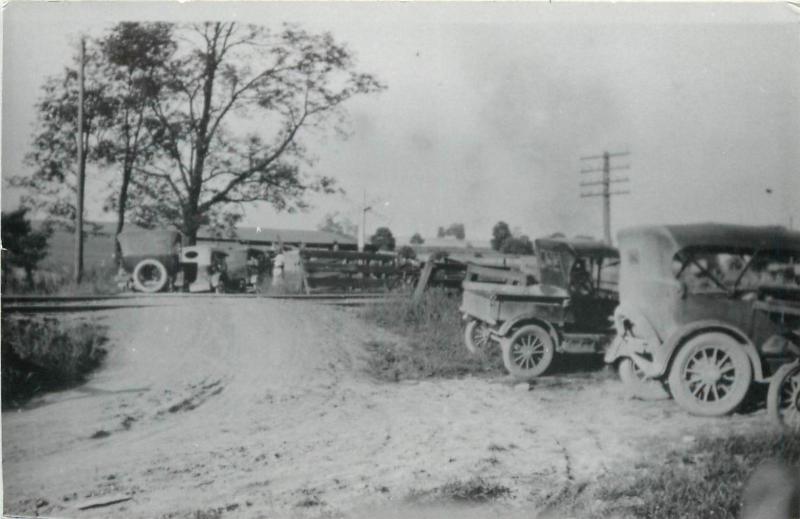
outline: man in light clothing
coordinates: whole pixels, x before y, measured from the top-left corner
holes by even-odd
[[[272,280],[272,285],[274,286],[282,282],[283,278],[285,263],[285,257],[283,253],[283,249],[281,248],[273,259]]]

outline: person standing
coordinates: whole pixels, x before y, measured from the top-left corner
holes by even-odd
[[[282,283],[284,274],[285,262],[285,258],[283,248],[279,248],[277,255],[273,258],[272,281],[272,285],[275,286]]]

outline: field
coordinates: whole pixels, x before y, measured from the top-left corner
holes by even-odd
[[[96,517],[487,517],[737,517],[743,484],[760,460],[778,456],[797,461],[796,441],[776,435],[758,403],[744,413],[720,419],[690,417],[671,401],[645,402],[628,399],[616,376],[596,361],[570,362],[533,384],[517,384],[506,377],[493,355],[472,358],[461,344],[456,299],[433,290],[422,305],[394,304],[363,308],[344,308],[315,303],[227,297],[155,297],[147,307],[97,311],[82,319],[103,327],[108,354],[84,384],[42,394],[2,416],[6,514]],[[87,503],[110,503],[80,510]]]

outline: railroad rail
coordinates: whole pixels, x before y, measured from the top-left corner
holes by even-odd
[[[168,306],[179,304],[182,300],[215,299],[256,299],[312,302],[340,306],[360,306],[370,303],[382,303],[395,302],[403,297],[384,293],[366,293],[306,294],[200,294],[180,293],[146,294],[131,293],[110,295],[86,295],[74,296],[26,295],[4,296],[0,299],[0,304],[3,312],[16,313],[50,313],[95,311],[158,306]]]

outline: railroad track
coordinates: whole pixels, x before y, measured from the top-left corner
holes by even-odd
[[[403,297],[384,293],[286,294],[281,295],[259,294],[201,294],[179,293],[147,294],[126,293],[126,294],[74,296],[27,295],[13,296],[3,296],[0,300],[2,311],[12,313],[46,313],[95,311],[142,307],[179,305],[182,301],[204,299],[256,299],[313,302],[341,306],[359,306],[371,303],[395,302]]]

